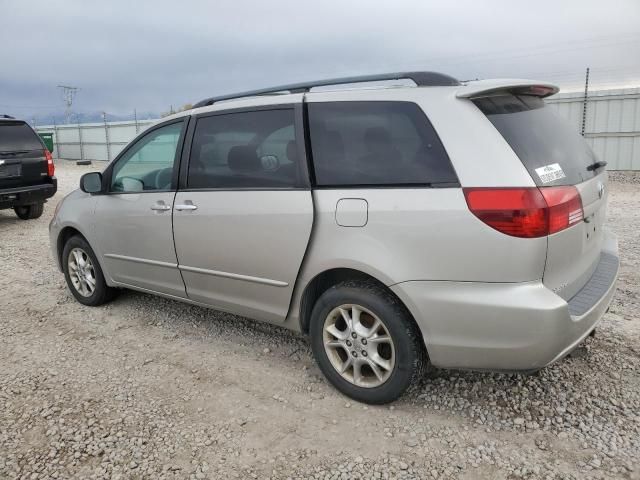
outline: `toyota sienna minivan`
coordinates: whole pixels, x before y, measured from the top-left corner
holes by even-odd
[[[134,139],[102,172],[84,174],[79,188],[59,203],[50,226],[52,250],[74,297],[84,305],[97,306],[110,300],[118,288],[128,288],[284,326],[308,334],[319,368],[338,390],[359,401],[377,404],[396,400],[429,362],[439,368],[534,371],[561,359],[593,331],[611,301],[619,266],[616,237],[604,227],[608,191],[605,167],[577,132],[545,105],[544,98],[559,91],[553,84],[524,80],[486,80],[461,83],[446,75],[429,72],[410,72],[302,83],[206,99],[190,110],[166,117]]]

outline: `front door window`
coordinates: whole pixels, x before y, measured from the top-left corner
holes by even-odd
[[[177,148],[184,122],[178,122],[153,130],[136,142],[118,161],[114,167],[111,182],[110,191],[121,193],[137,193],[151,191],[163,191],[170,190],[172,186],[173,168],[175,161]]]

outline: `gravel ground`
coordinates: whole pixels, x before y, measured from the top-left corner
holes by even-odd
[[[640,175],[612,174],[609,224],[619,234],[622,262],[617,294],[595,337],[589,339],[569,358],[532,376],[434,370],[393,406],[370,407],[347,400],[326,383],[313,362],[307,339],[280,328],[139,293],[124,292],[110,305],[92,310],[74,302],[50,256],[47,228],[55,203],[76,186],[80,174],[91,168],[58,161],[60,192],[46,207],[42,219],[26,222],[17,220],[11,211],[0,211],[0,453],[0,478],[283,478],[499,478],[640,478],[640,243]]]

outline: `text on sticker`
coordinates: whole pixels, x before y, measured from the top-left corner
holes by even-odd
[[[535,171],[538,176],[543,183],[548,183],[560,179],[567,177],[558,163],[553,164],[547,165],[542,167],[536,168]]]

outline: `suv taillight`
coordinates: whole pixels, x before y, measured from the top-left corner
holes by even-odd
[[[578,190],[573,186],[554,187],[496,188],[463,188],[466,201],[471,212],[482,221],[493,228],[505,234],[516,237],[527,238],[541,237],[561,231],[581,221],[583,217],[582,201]]]
[[[55,168],[51,152],[47,149],[46,150],[45,148],[44,153],[47,163],[47,174],[49,177],[53,177],[55,173]]]

